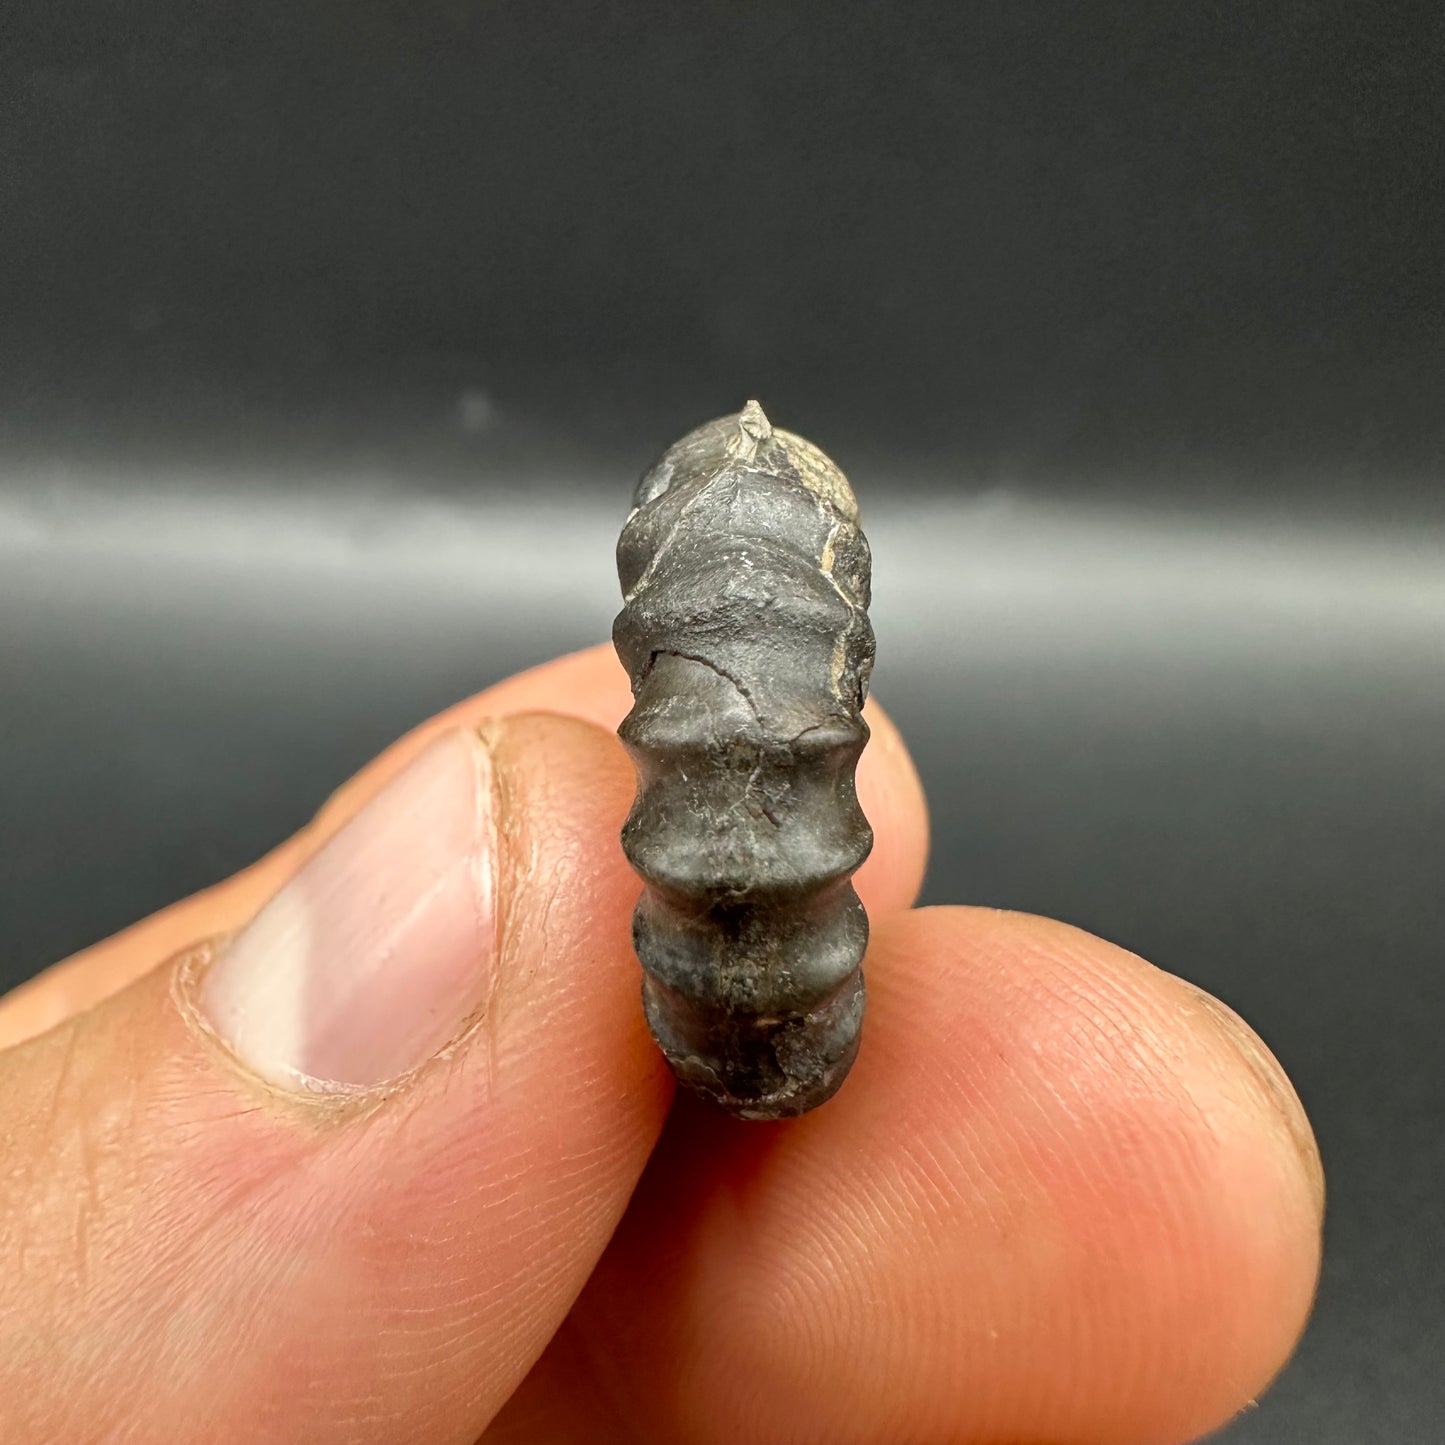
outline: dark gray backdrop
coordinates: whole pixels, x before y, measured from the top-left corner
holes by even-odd
[[[301,822],[341,778],[414,720],[517,667],[604,636],[615,603],[609,553],[633,477],[667,439],[750,395],[830,449],[855,478],[878,556],[879,692],[909,734],[933,801],[937,839],[927,897],[1030,908],[1082,923],[1217,991],[1255,1022],[1294,1074],[1319,1131],[1332,1189],[1327,1264],[1318,1314],[1295,1365],[1227,1439],[1336,1445],[1435,1438],[1445,1420],[1445,1091],[1440,1056],[1445,808],[1445,381],[1439,5],[645,4],[142,0],[14,0],[0,17],[0,924],[5,984],[246,862]]]

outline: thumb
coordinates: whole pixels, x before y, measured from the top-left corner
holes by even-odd
[[[0,1057],[0,1432],[4,1440],[180,1439],[199,1442],[472,1442],[556,1330],[614,1228],[661,1126],[670,1087],[643,1025],[627,920],[637,890],[615,840],[632,792],[632,772],[614,739],[582,722],[536,714],[441,737],[375,796],[229,944],[203,944],[87,1012]]]

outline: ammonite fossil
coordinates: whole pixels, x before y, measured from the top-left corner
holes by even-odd
[[[614,643],[631,678],[635,704],[618,731],[637,767],[638,794],[621,836],[626,855],[646,885],[634,917],[634,940],[644,971],[643,998],[650,1029],[679,1079],[743,1119],[777,1119],[805,1112],[836,1092],[856,1055],[864,1004],[862,963],[868,919],[849,878],[869,853],[873,836],[856,798],[853,773],[869,733],[861,714],[875,651],[869,619],[870,555],[849,484],[827,455],[799,436],[772,428],[756,401],[700,428],[673,445],[641,480],[616,553],[625,605],[614,623]]]

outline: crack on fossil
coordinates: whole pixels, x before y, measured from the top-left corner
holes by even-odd
[[[702,655],[665,647],[653,650],[643,675],[644,679],[651,672],[660,656],[671,656],[701,665],[732,686],[747,705],[762,732],[766,735],[766,727],[752,694],[738,678],[712,660]]]

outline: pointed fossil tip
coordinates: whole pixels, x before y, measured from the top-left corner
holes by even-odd
[[[760,403],[754,399],[749,399],[739,415],[739,428],[760,441],[768,439],[772,434],[772,427]]]
[[[738,429],[728,446],[729,454],[741,461],[750,462],[754,459],[759,445],[773,436],[772,426],[758,401],[750,399],[738,415]]]

